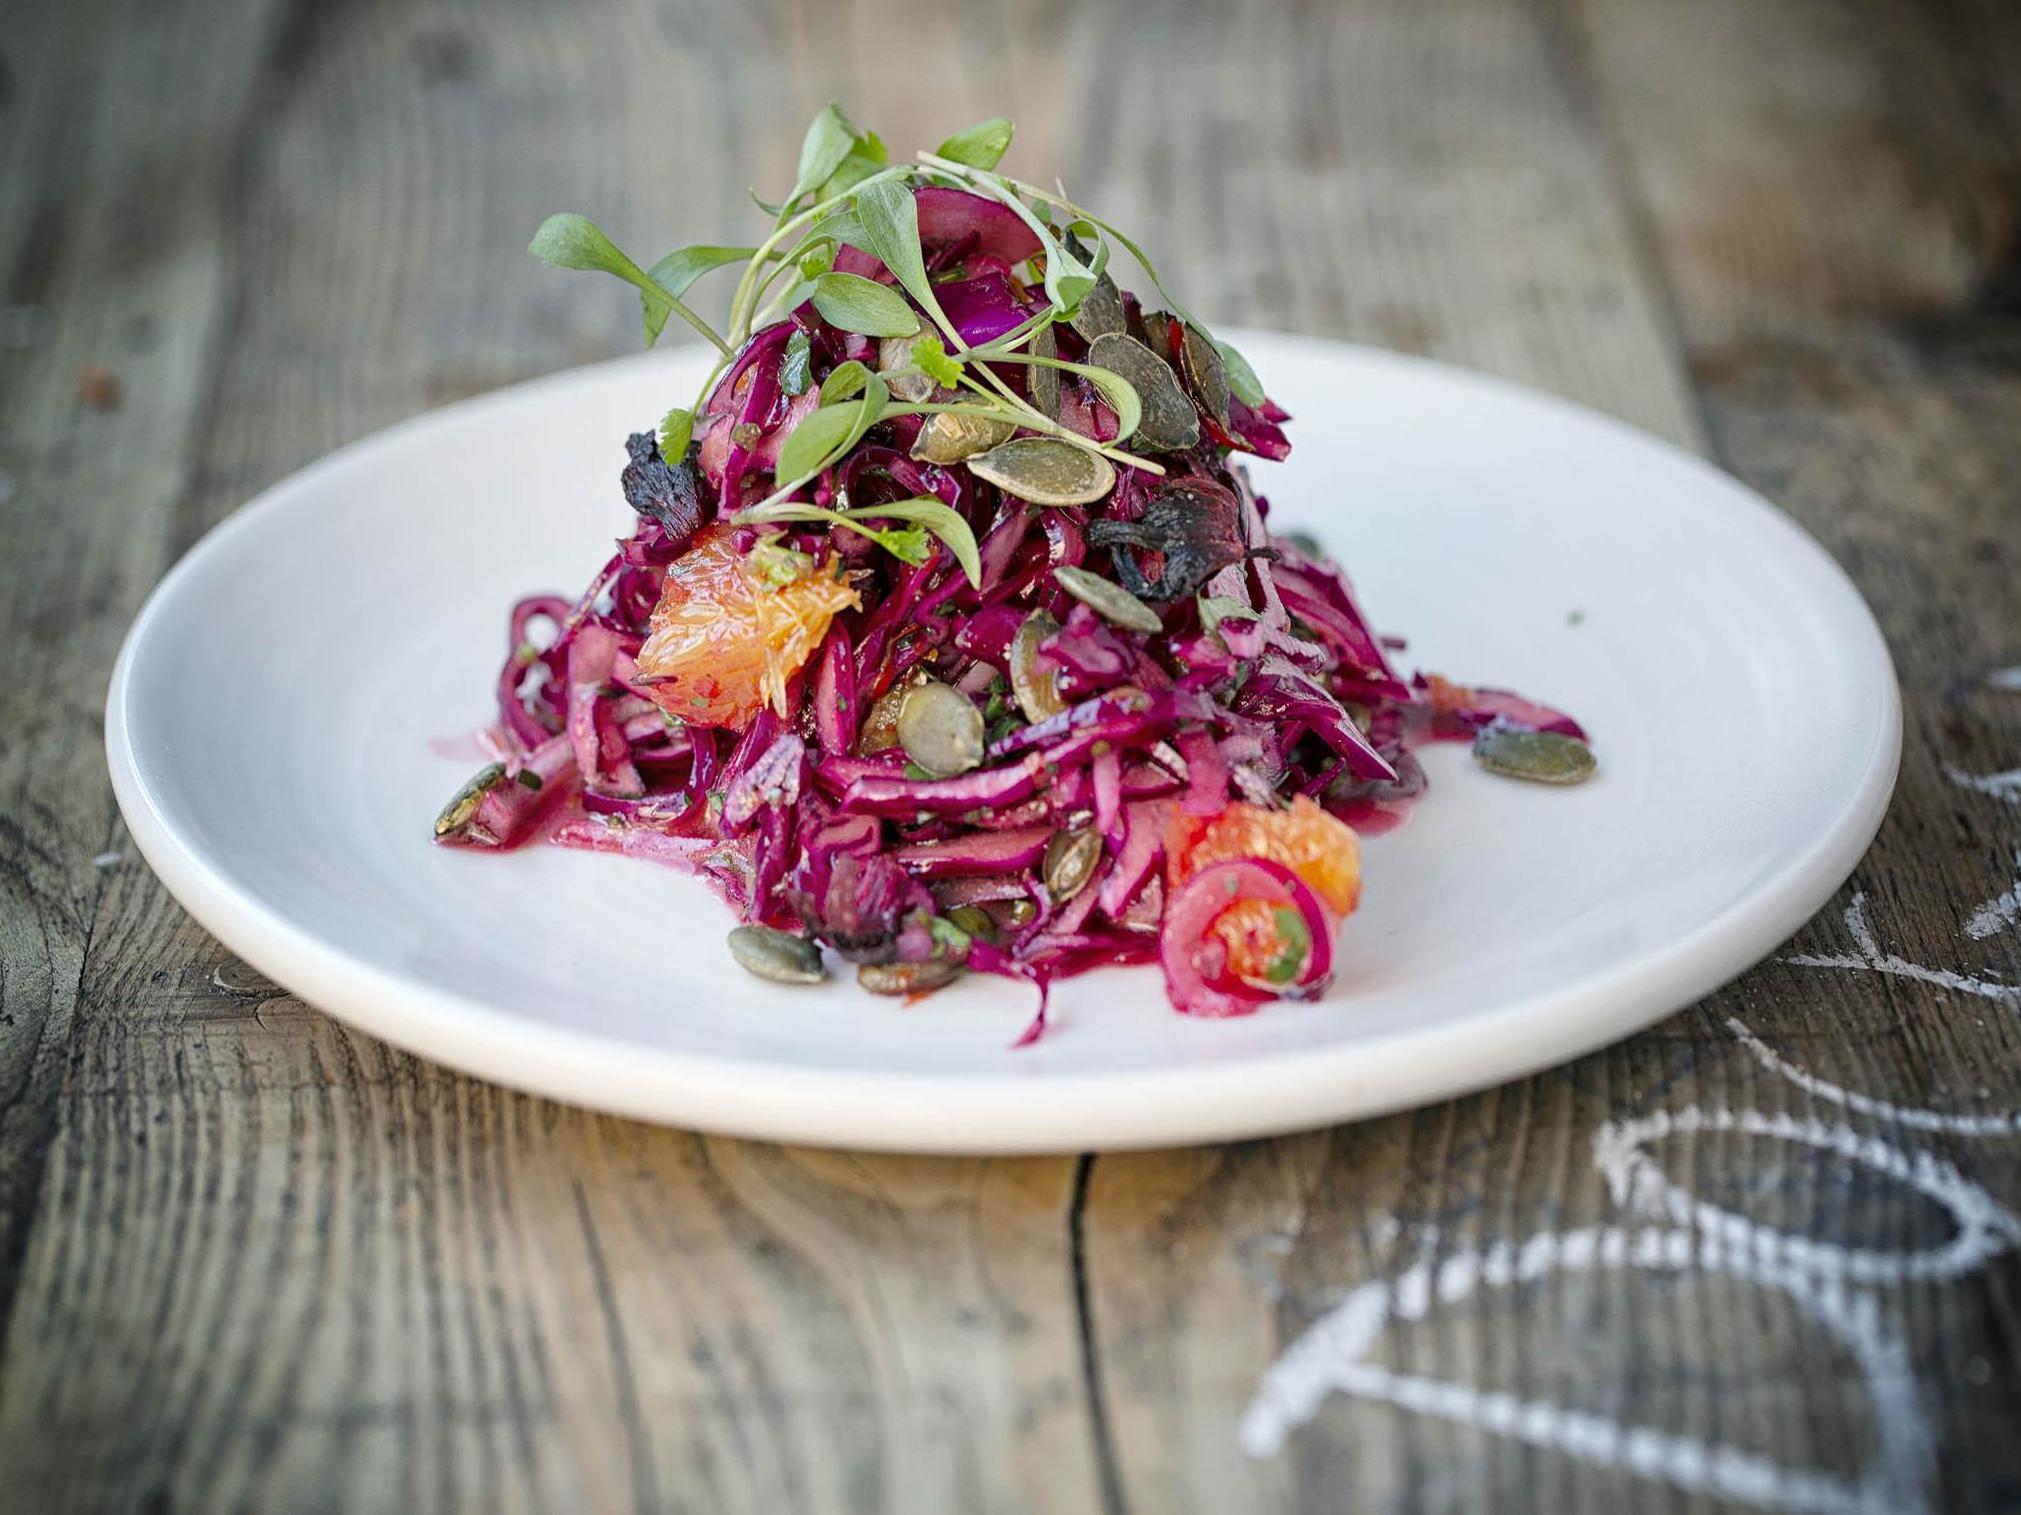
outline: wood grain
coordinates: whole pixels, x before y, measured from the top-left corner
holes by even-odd
[[[1645,1036],[1556,1072],[1419,1113],[1276,1141],[1078,1160],[948,1161],[783,1149],[619,1123],[485,1086],[357,1037],[248,971],[184,917],[119,836],[97,758],[97,706],[117,634],[168,559],[258,488],[338,444],[443,401],[634,345],[632,306],[510,254],[547,210],[581,208],[642,249],[747,225],[745,191],[786,174],[805,118],[831,96],[904,145],[1001,108],[1021,123],[1014,164],[1086,191],[1155,246],[1203,315],[1355,338],[1469,363],[1591,403],[1715,458],[1787,505],[1853,572],[1887,629],[1910,699],[1903,797],[1855,882],[1883,947],[1917,964],[2021,982],[2021,932],[1966,939],[1959,923],[2014,878],[2021,810],[1947,779],[2021,763],[2021,700],[1982,681],[2021,660],[2021,25],[1999,4],[1604,0],[1066,5],[595,0],[566,8],[417,3],[168,5],[89,0],[0,28],[0,471],[7,475],[0,731],[0,1486],[31,1509],[1659,1511],[1769,1507],[1426,1414],[1336,1394],[1272,1457],[1244,1452],[1236,1426],[1270,1364],[1353,1291],[1509,1243],[1630,1220],[1593,1158],[1608,1121],[1698,1107],[1811,1117],[1950,1164],[2000,1204],[2021,1208],[2021,1143],[1915,1131],[1796,1089],[1734,1039],[1729,1017],[1830,1082],[1900,1105],[1963,1114],[2021,1109],[2014,1009],[1898,977],[1769,964]],[[1372,1359],[1400,1373],[1568,1407],[1851,1482],[1882,1438],[1872,1383],[1804,1298],[1708,1265],[1673,1271],[1593,1266],[1407,1310],[1394,1300]],[[1868,1290],[1937,1444],[1922,1508],[2021,1508],[2021,1274],[2011,1250],[1963,1276]],[[1714,1130],[1662,1137],[1649,1152],[1683,1189],[1795,1237],[1898,1254],[1943,1244],[1956,1217],[1909,1187],[1791,1141]],[[109,413],[78,406],[74,369],[111,363],[126,399]],[[1836,905],[1791,950],[1851,951]]]
[[[0,681],[0,1081],[0,1324],[4,1322],[53,1125],[82,961],[103,881],[94,860],[114,843],[114,811],[99,752],[102,690],[118,640],[145,592],[171,559],[173,506],[185,487],[205,382],[230,294],[222,213],[232,174],[231,141],[247,105],[266,6],[220,6],[193,32],[156,13],[128,17],[119,6],[91,4],[10,12],[4,45],[6,92],[0,96],[0,269],[6,277],[0,359],[0,512],[8,545],[0,554],[0,644],[7,648],[7,677]],[[109,369],[121,396],[111,410],[81,404],[76,374],[88,365]],[[115,28],[126,45],[103,53],[97,40]],[[192,162],[173,164],[174,142],[193,144]],[[177,195],[155,192],[173,169]]]

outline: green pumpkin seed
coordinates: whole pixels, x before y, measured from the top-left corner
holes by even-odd
[[[1200,432],[1198,413],[1192,401],[1185,395],[1172,368],[1144,344],[1126,334],[1114,333],[1099,337],[1089,346],[1088,363],[1119,374],[1137,391],[1143,411],[1130,445],[1151,451],[1168,451],[1192,446],[1198,443]]]
[[[1474,757],[1486,770],[1505,776],[1556,785],[1580,783],[1592,775],[1597,765],[1592,751],[1584,742],[1560,733],[1491,726],[1479,734],[1472,747]]]
[[[451,835],[466,826],[474,816],[485,795],[506,779],[504,764],[494,763],[481,770],[465,784],[439,814],[434,826],[434,835],[439,838]]]
[[[819,947],[812,942],[795,934],[766,927],[745,925],[734,928],[727,935],[726,942],[731,955],[739,965],[755,976],[776,983],[802,985],[820,983],[826,975]]]
[[[1127,323],[1119,289],[1105,272],[1085,297],[1069,322],[1073,329],[1090,343],[1105,335],[1125,332]]]
[[[1108,460],[1086,448],[1052,437],[1017,438],[967,460],[971,473],[1013,495],[1041,505],[1062,506],[1092,503],[1108,494],[1115,484],[1115,470]]]
[[[1057,832],[1050,840],[1044,854],[1041,877],[1055,904],[1063,904],[1074,897],[1088,884],[1102,855],[1102,839],[1091,827],[1078,830]]]
[[[859,755],[867,756],[886,750],[899,743],[898,723],[905,699],[912,689],[930,678],[923,669],[915,668],[873,703],[865,719],[858,738],[857,749]]]
[[[1183,328],[1181,347],[1182,366],[1189,386],[1207,411],[1225,426],[1229,423],[1231,394],[1226,365],[1217,346],[1210,337],[1189,324]]]
[[[891,996],[908,996],[930,992],[951,983],[963,973],[963,966],[946,957],[916,963],[860,964],[856,973],[859,985],[868,992]]]
[[[912,344],[919,339],[918,334],[898,337],[887,337],[880,340],[876,366],[881,374],[908,368],[912,364]],[[889,391],[895,398],[910,403],[919,403],[931,398],[937,387],[933,379],[922,372],[911,372],[887,379]]]
[[[1058,420],[1060,392],[1060,370],[1041,364],[1033,364],[1026,367],[1028,397],[1034,408],[1048,420]],[[1057,340],[1052,327],[1048,325],[1041,328],[1029,344],[1029,351],[1033,356],[1051,360],[1057,358]]]
[[[937,464],[950,464],[964,461],[1008,441],[1015,434],[1015,424],[1007,420],[959,414],[937,413],[925,418],[912,451],[912,457]]]
[[[1068,593],[1112,623],[1123,628],[1149,634],[1160,633],[1163,628],[1161,618],[1148,604],[1117,584],[1085,569],[1062,565],[1054,571],[1055,578]]]
[[[897,720],[897,735],[909,758],[932,778],[949,778],[974,768],[983,760],[985,725],[982,713],[970,699],[947,684],[929,680],[907,691]]]
[[[1060,629],[1059,623],[1043,610],[1034,610],[1024,621],[1014,635],[1008,652],[1009,674],[1013,692],[1020,709],[1028,722],[1038,722],[1060,713],[1068,707],[1058,691],[1056,672],[1039,668],[1037,661],[1041,643]]]
[[[946,918],[952,924],[972,938],[995,942],[998,935],[998,928],[994,917],[980,905],[970,904],[956,907],[948,911]]]

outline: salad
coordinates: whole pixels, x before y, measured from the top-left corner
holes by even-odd
[[[1485,767],[1517,777],[1572,783],[1594,763],[1573,719],[1513,694],[1398,673],[1339,566],[1307,535],[1275,532],[1237,457],[1285,458],[1287,420],[1243,357],[1182,305],[1135,241],[1096,213],[997,171],[1012,125],[989,120],[902,164],[831,105],[808,129],[794,185],[754,247],[685,246],[644,270],[583,216],[550,217],[530,246],[546,262],[613,273],[638,289],[648,344],[679,317],[718,353],[698,396],[628,438],[620,482],[637,526],[581,594],[528,596],[512,607],[488,765],[453,798],[434,826],[440,843],[498,850],[536,839],[667,862],[708,880],[740,916],[726,948],[751,973],[781,983],[819,982],[833,953],[873,993],[919,996],[972,971],[1015,977],[1039,988],[1038,1036],[1050,982],[1103,964],[1156,962],[1179,1012],[1222,1017],[1321,992],[1334,972],[1334,938],[1362,888],[1356,827],[1389,824],[1426,786],[1412,747],[1431,738],[1469,738]],[[688,303],[696,282],[716,269],[737,274],[721,331]],[[1110,267],[1128,253],[1149,292],[1128,293]]]

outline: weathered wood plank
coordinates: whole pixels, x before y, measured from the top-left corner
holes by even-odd
[[[1596,404],[1689,446],[1700,434],[1662,299],[1547,15],[1535,7],[1370,5],[1292,13],[1261,5],[1228,22],[1241,48],[1217,45],[1214,22],[1196,12],[1151,43],[1153,69],[1206,68],[1201,94],[1217,102],[1256,96],[1274,103],[1230,123],[1219,114],[1134,120],[1120,130],[1105,203],[1141,184],[1154,244],[1181,250],[1183,272],[1253,319],[1450,357]],[[1356,1508],[1569,1508],[1576,1479],[1516,1446],[1437,1425],[1332,1409],[1285,1454],[1259,1460],[1239,1446],[1236,1421],[1272,1359],[1347,1286],[1390,1271],[1427,1248],[1466,1249],[1532,1219],[1513,1199],[1520,1180],[1534,1204],[1595,1209],[1598,1189],[1569,1136],[1600,1102],[1556,1077],[1456,1106],[1337,1133],[1220,1150],[1097,1158],[1086,1217],[1092,1329],[1129,1508],[1332,1508],[1351,1487]],[[1492,1312],[1454,1311],[1414,1353],[1417,1370],[1539,1393],[1558,1388],[1525,1371],[1559,1324],[1549,1307],[1515,1330]],[[1164,159],[1176,164],[1235,162],[1212,187],[1161,194]],[[1602,1079],[1649,1076],[1651,1051],[1630,1049],[1599,1065]],[[1605,1291],[1568,1285],[1563,1308],[1585,1314],[1603,1306]],[[1236,203],[1220,218],[1187,196],[1226,188]],[[1622,1480],[1607,1479],[1599,1497],[1620,1498]]]
[[[1881,953],[1985,981],[2021,983],[2021,932],[1967,926],[2021,874],[2021,809],[1955,781],[2021,764],[2021,698],[1986,684],[1986,673],[2021,662],[2021,14],[1996,4],[1711,5],[1691,19],[1596,1],[1582,6],[1589,43],[1668,274],[1718,456],[1781,501],[1846,563],[1874,605],[1904,680],[1907,738],[1902,789],[1878,844],[1856,877]],[[2021,1110],[2021,1032],[2014,1006],[1879,973],[1764,971],[1774,1006],[1753,1019],[1765,1036],[1832,1084],[1947,1113]],[[2021,1404],[2021,1272],[2012,1253],[1950,1285],[1891,1291],[1942,1447],[1937,1498],[1943,1509],[2000,1510],[2021,1499],[2021,1451],[2007,1433]],[[2021,1207],[2021,1140],[1967,1134],[1954,1124],[1920,1139],[2012,1208]],[[1836,908],[1798,939],[1804,952],[1836,957],[1856,950]],[[1903,1222],[1909,1210],[1880,1196],[1861,1210]],[[1703,81],[1692,104],[1679,98],[1678,78]]]
[[[930,1162],[789,1151],[609,1122],[486,1088],[354,1037],[250,975],[186,920],[142,869],[121,869],[103,909],[99,951],[87,960],[68,1088],[0,1410],[0,1466],[45,1508],[124,1508],[158,1495],[175,1504],[433,1509],[1080,1510],[1097,1497],[1068,1243],[1074,1162]],[[932,66],[959,39],[934,6],[841,22],[816,8],[683,7],[664,15],[620,4],[511,17],[436,6],[313,9],[287,37],[251,114],[236,198],[238,300],[172,530],[184,542],[267,481],[354,435],[442,400],[636,345],[636,314],[620,292],[539,268],[517,251],[544,212],[573,204],[644,248],[752,223],[744,186],[788,174],[802,124],[824,98],[844,97],[900,141],[937,139],[977,114],[967,90],[1002,99],[1004,55],[971,46],[961,77]],[[778,57],[790,89],[752,63]]]
[[[1844,1497],[1870,1477],[1877,1508],[2003,1509],[2017,1488],[2012,1445],[1991,1428],[2016,1407],[2013,1255],[2004,1241],[1956,1282],[1934,1285],[1886,1276],[1963,1225],[1959,1214],[1859,1164],[1816,1160],[1803,1143],[1717,1130],[1652,1141],[1659,1171],[1758,1230],[1812,1238],[1820,1266],[1793,1287],[1696,1268],[1597,1265],[1563,1238],[1641,1223],[1602,1183],[1594,1142],[1609,1119],[1699,1108],[1841,1120],[1849,1111],[1770,1072],[1725,1026],[1735,1016],[1846,1087],[2006,1134],[2021,1097],[2013,1011],[1926,984],[1769,964],[1665,1028],[1558,1073],[1420,1114],[1293,1142],[1097,1160],[1086,1220],[1093,1336],[1131,1507],[1339,1508],[1558,1510],[1722,1508],[1711,1449],[1757,1458],[1743,1505]],[[1678,308],[1721,458],[1791,508],[1845,560],[1879,608],[1909,682],[1911,746],[1902,801],[1861,877],[1892,952],[2012,984],[2013,937],[1962,940],[1966,916],[2013,881],[2021,821],[1993,797],[1959,795],[1939,767],[2011,768],[2021,709],[1984,689],[1979,674],[2016,661],[2017,394],[2006,308],[2018,149],[2012,19],[1752,6],[1677,8],[1595,2],[1575,25],[1547,8],[1397,8],[1387,31],[1359,8],[1331,53],[1305,28],[1272,46],[1268,24],[1246,30],[1241,67],[1322,77],[1345,108],[1346,165],[1303,204],[1381,206],[1310,241],[1362,254],[1338,279],[1364,289],[1363,263],[1390,270],[1382,316],[1407,331],[1413,302],[1476,286],[1497,291],[1486,320],[1452,325],[1444,352],[1490,369],[1547,349],[1521,332],[1556,327],[1615,351],[1625,330],[1663,371],[1567,366],[1523,375],[1687,441],[1701,434],[1676,378],[1665,275],[1678,277]],[[1371,1282],[1367,1364],[1420,1382],[1363,1373],[1272,1456],[1245,1456],[1236,1423],[1273,1359]],[[2011,1210],[2021,1195],[2015,1146],[1958,1138],[1941,1116],[1856,1124],[1897,1152],[1960,1164],[1963,1200]],[[1874,1339],[1901,1342],[1912,1377],[1874,1373],[1822,1324],[1853,1247],[1875,1249]],[[1641,1424],[1690,1441],[1643,1479],[1614,1427]],[[1479,1286],[1497,1243],[1528,1247],[1538,1281],[1506,1290]],[[1567,218],[1606,229],[1531,265],[1535,225]],[[1454,172],[1423,144],[1446,110],[1469,146]],[[1889,1441],[1907,1405],[1925,1415],[1941,1459]],[[1824,954],[1849,949],[1834,907],[1799,943]],[[1505,234],[1454,235],[1489,202],[1511,217]],[[1452,1297],[1417,1295],[1412,1266],[1444,1264]],[[1484,1390],[1535,1402],[1494,1433]],[[1347,307],[1335,329],[1384,340],[1375,310]],[[1485,193],[1464,166],[1512,172],[1519,182]],[[1297,242],[1260,213],[1272,250]],[[1551,1406],[1605,1417],[1582,1425]]]
[[[255,71],[269,5],[213,6],[198,24],[108,0],[75,7],[31,6],[9,14],[0,48],[8,72],[0,104],[0,485],[0,643],[8,649],[8,676],[0,682],[0,1079],[0,1330],[2,1334],[52,1128],[76,988],[114,823],[100,752],[101,700],[114,649],[141,597],[168,562],[170,507],[187,480],[187,451],[229,295],[224,210],[229,194],[231,131]],[[110,409],[80,403],[77,372],[88,365],[109,369],[119,392]],[[193,162],[177,161],[176,143],[198,144]]]

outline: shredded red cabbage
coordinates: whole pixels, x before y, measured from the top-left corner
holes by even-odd
[[[1507,692],[1399,676],[1342,570],[1311,543],[1274,534],[1234,455],[1286,456],[1283,409],[1229,393],[1201,333],[1124,295],[1107,318],[1163,359],[1198,420],[1197,443],[1155,453],[1156,470],[1125,462],[1093,503],[1035,505],[969,467],[912,456],[929,412],[896,405],[802,488],[803,515],[736,525],[743,598],[706,609],[718,661],[670,692],[650,643],[690,590],[667,569],[709,539],[705,529],[782,490],[782,447],[821,408],[822,384],[846,362],[892,369],[877,341],[830,325],[809,302],[750,336],[698,406],[686,455],[663,458],[653,432],[631,434],[620,481],[638,524],[578,600],[536,594],[512,606],[490,745],[502,760],[467,785],[436,825],[440,841],[499,849],[535,838],[667,862],[708,879],[749,923],[795,932],[861,964],[920,969],[929,988],[949,961],[1036,985],[1041,1009],[1019,1044],[1039,1037],[1052,982],[1103,964],[1160,961],[1174,1006],[1191,1015],[1241,1014],[1274,994],[1315,995],[1331,976],[1336,925],[1316,885],[1283,857],[1247,856],[1191,871],[1168,852],[1177,819],[1194,826],[1244,807],[1277,815],[1297,795],[1364,827],[1401,813],[1425,788],[1412,747],[1503,723],[1583,737],[1570,717]],[[951,339],[971,349],[1040,330],[1063,368],[991,360],[994,378],[1094,444],[1118,437],[1115,398],[1075,368],[1091,355],[1081,324],[1055,320],[1037,233],[1006,203],[943,183],[913,191],[921,257]],[[1218,923],[1236,902],[1280,911],[1282,973],[1231,977]],[[747,653],[772,672],[760,713],[727,724],[710,717],[713,670],[727,680]],[[973,579],[941,530],[895,539],[914,516],[876,517],[877,505],[927,501],[954,513],[973,541]],[[842,243],[832,268],[918,293],[860,246]],[[934,721],[907,728],[914,689],[941,685]],[[811,582],[844,585],[813,617],[794,596]],[[1113,593],[1071,592],[1060,568],[1094,573]],[[930,375],[909,392],[962,401]],[[868,533],[814,513],[852,510]]]

